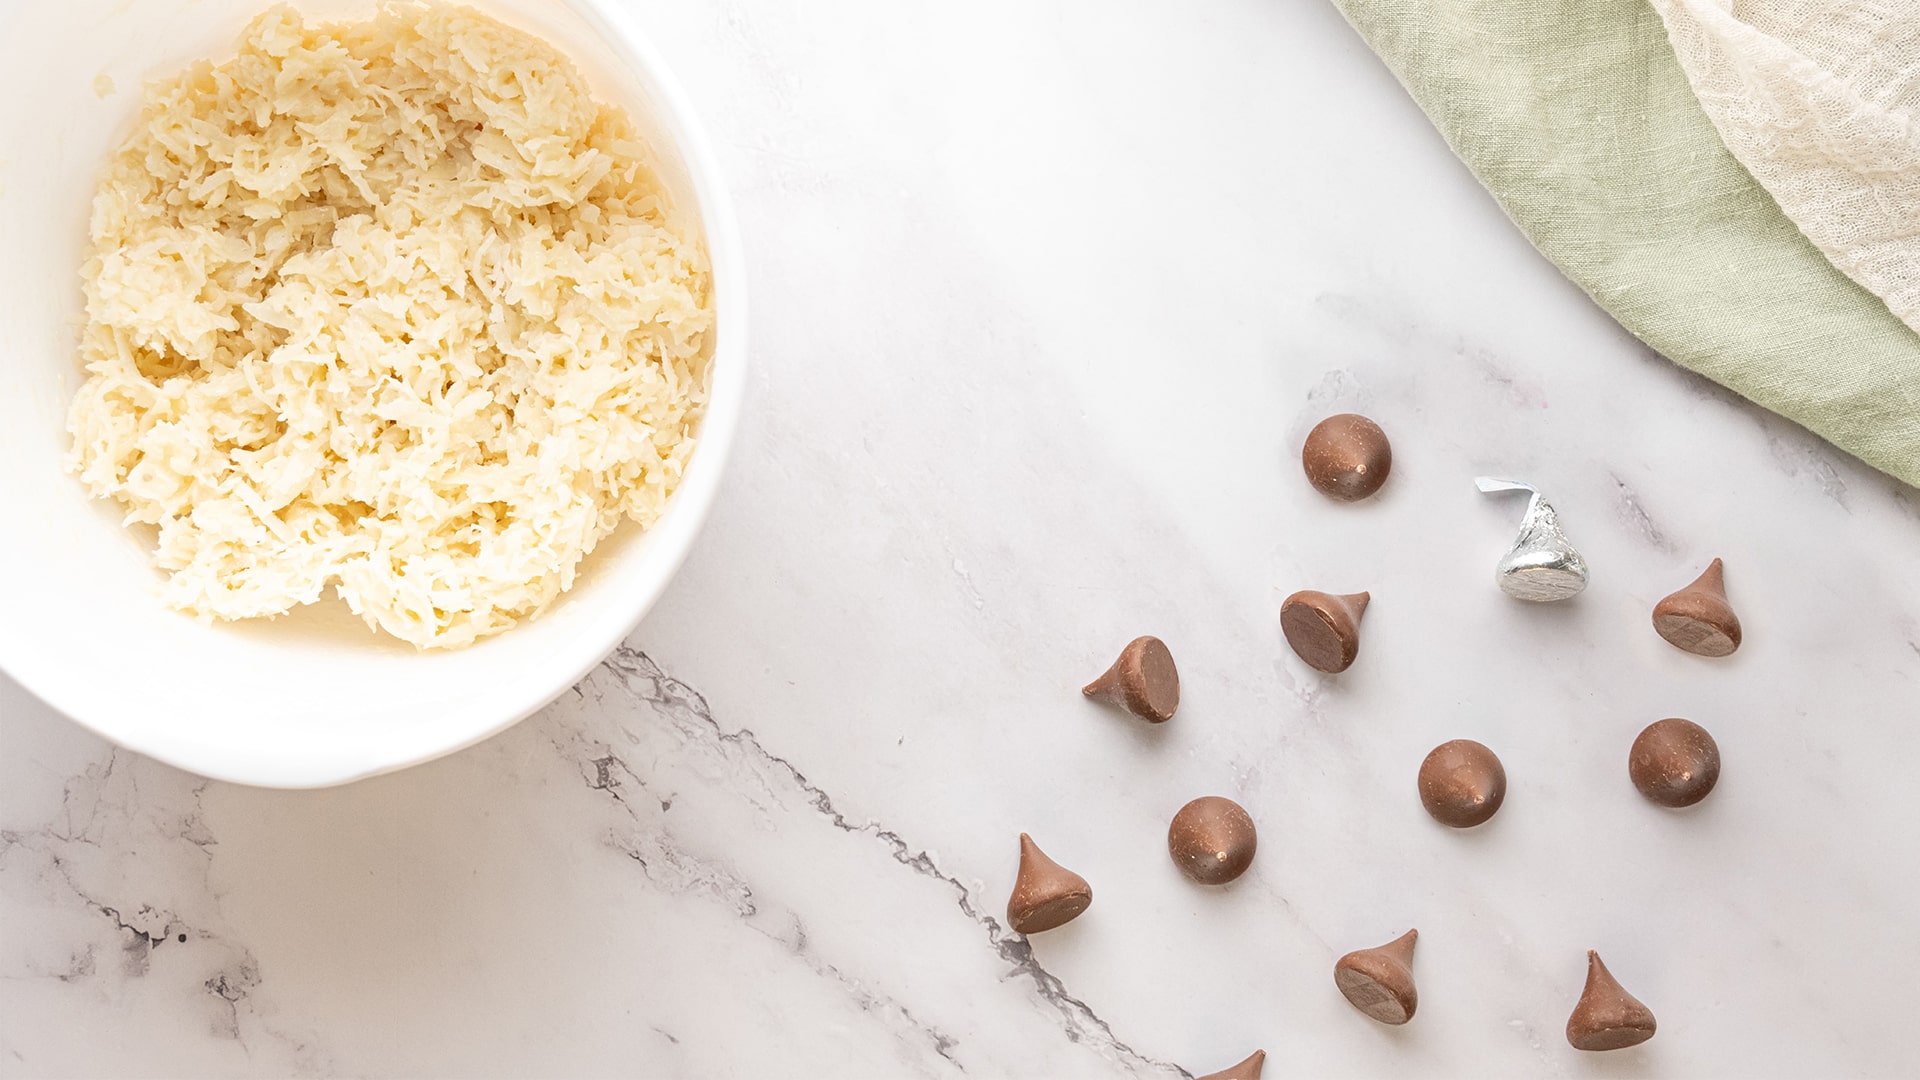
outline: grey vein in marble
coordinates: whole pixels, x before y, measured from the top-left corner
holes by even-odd
[[[657,712],[710,733],[711,737],[783,775],[814,809],[837,830],[880,840],[895,863],[951,888],[958,911],[981,928],[994,952],[1008,964],[1008,977],[1029,979],[1036,997],[1058,1011],[1066,1037],[1075,1042],[1085,1041],[1116,1055],[1121,1062],[1181,1076],[1191,1075],[1176,1065],[1146,1057],[1115,1036],[1109,1025],[1034,958],[1031,944],[984,910],[964,882],[942,871],[928,851],[914,849],[902,836],[876,822],[855,823],[837,810],[831,797],[790,761],[767,750],[749,728],[723,729],[698,692],[665,674],[645,653],[622,645],[600,669],[616,676],[624,687]],[[876,996],[830,965],[821,964],[815,969],[843,986],[865,1009],[888,1008],[918,1027],[907,1008]],[[739,882],[723,892],[732,897],[737,913],[745,919],[756,914],[751,887]],[[953,1052],[958,1041],[923,1025],[921,1029],[941,1056],[960,1065]],[[620,798],[600,759],[593,759],[593,786]],[[804,927],[799,928],[798,940],[788,943],[797,955],[807,955]],[[631,770],[619,762],[618,773],[638,783]],[[647,867],[645,858],[629,850],[628,855]],[[660,849],[670,859],[672,849]]]

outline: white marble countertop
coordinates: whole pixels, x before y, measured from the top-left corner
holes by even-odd
[[[1892,1076],[1920,1069],[1909,1032],[1920,882],[1919,495],[1647,352],[1529,249],[1339,16],[1323,2],[996,1],[957,6],[636,0],[716,135],[745,223],[754,280],[757,386],[735,471],[701,545],[669,595],[616,656],[542,715],[452,759],[340,789],[296,794],[211,784],[109,747],[0,680],[0,1070],[7,1076],[1166,1076],[1219,1069],[1264,1046],[1270,1076]],[[1539,482],[1596,569],[1592,588],[1569,605],[1522,607],[1490,584],[1521,507],[1473,491],[1485,470]],[[1726,757],[1720,789],[1691,813],[1658,811],[1627,783],[1626,747],[1642,725],[1675,714],[1706,724]],[[1335,506],[1305,485],[1295,455],[1313,421],[1350,408],[1377,417],[1395,440],[1393,480],[1374,502]],[[1455,834],[1421,813],[1413,774],[1430,746],[1460,736],[1494,746],[1512,780],[1506,808],[1484,829]],[[1262,830],[1253,871],[1223,890],[1189,885],[1164,853],[1171,812],[1207,792],[1242,801]],[[1279,638],[1277,602],[1297,587],[1373,591],[1360,663],[1340,678],[1306,670]],[[1137,633],[1167,639],[1185,675],[1180,715],[1154,730],[1083,701],[1076,690]],[[1748,642],[1726,662],[1683,656],[1650,632],[1649,606],[1722,555]],[[1350,1010],[1331,984],[1334,958],[1418,926],[1419,1016],[1390,1030]],[[1661,1021],[1653,1042],[1608,1056],[1577,1053],[1561,1034],[1591,946]],[[1028,942],[1003,925],[1020,830],[1094,883],[1088,915]]]

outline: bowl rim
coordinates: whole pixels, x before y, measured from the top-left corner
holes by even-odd
[[[422,764],[471,747],[507,730],[562,695],[602,663],[643,620],[678,573],[702,529],[718,493],[739,425],[748,386],[747,297],[743,250],[728,190],[707,136],[680,83],[645,33],[610,0],[565,0],[570,8],[648,84],[659,121],[682,160],[705,236],[716,301],[716,344],[698,443],[686,473],[654,530],[668,533],[636,555],[651,560],[658,570],[645,576],[628,603],[612,604],[584,627],[552,665],[555,674],[546,678],[520,677],[502,688],[502,708],[493,721],[447,744],[425,747],[406,742],[383,754],[381,743],[367,742],[364,756],[315,762],[287,755],[236,754],[166,727],[120,732],[89,718],[80,696],[63,689],[68,683],[50,676],[37,678],[29,665],[0,665],[24,690],[67,718],[113,744],[209,779],[255,787],[298,789],[333,787]]]

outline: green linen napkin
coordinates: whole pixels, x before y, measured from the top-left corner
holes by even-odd
[[[1906,483],[1920,485],[1920,339],[1880,301],[1828,263],[1726,149],[1692,92],[1652,7],[1638,0],[1334,0],[1531,241],[1627,329],[1671,359],[1799,423]]]

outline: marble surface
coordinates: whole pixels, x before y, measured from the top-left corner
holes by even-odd
[[[9,1076],[1173,1076],[1217,1070],[1264,1046],[1271,1076],[1894,1076],[1916,1072],[1907,987],[1920,954],[1920,801],[1910,777],[1920,754],[1920,496],[1645,351],[1530,251],[1335,12],[1321,3],[985,0],[968,6],[635,0],[714,131],[744,218],[754,279],[757,386],[736,469],[701,545],[668,596],[614,657],[541,715],[448,760],[337,790],[291,793],[215,785],[107,746],[0,680],[0,1073]],[[1540,483],[1596,569],[1586,595],[1545,609],[1508,601],[1489,580],[1521,508],[1472,488],[1488,470]],[[1643,724],[1673,714],[1706,724],[1726,757],[1720,789],[1691,813],[1652,808],[1626,780],[1626,747]],[[1395,474],[1373,502],[1331,505],[1299,475],[1298,442],[1321,415],[1351,409],[1373,414],[1394,437]],[[1506,808],[1484,829],[1455,834],[1421,813],[1413,774],[1429,747],[1462,736],[1494,746],[1512,780]],[[1222,890],[1189,885],[1164,853],[1172,811],[1205,792],[1243,802],[1262,830],[1253,871]],[[1338,678],[1306,670],[1280,641],[1277,602],[1297,587],[1373,591],[1359,664]],[[1166,638],[1186,677],[1180,715],[1152,729],[1083,701],[1076,690],[1136,633]],[[1725,662],[1683,656],[1652,635],[1649,606],[1722,555],[1748,642]],[[1373,1025],[1332,989],[1334,958],[1419,927],[1420,1014],[1404,1029]],[[1592,946],[1661,1020],[1651,1044],[1607,1056],[1571,1051],[1561,1034]],[[1003,923],[1021,829],[1094,884],[1089,914],[1029,941]],[[99,664],[140,645],[103,632]]]

